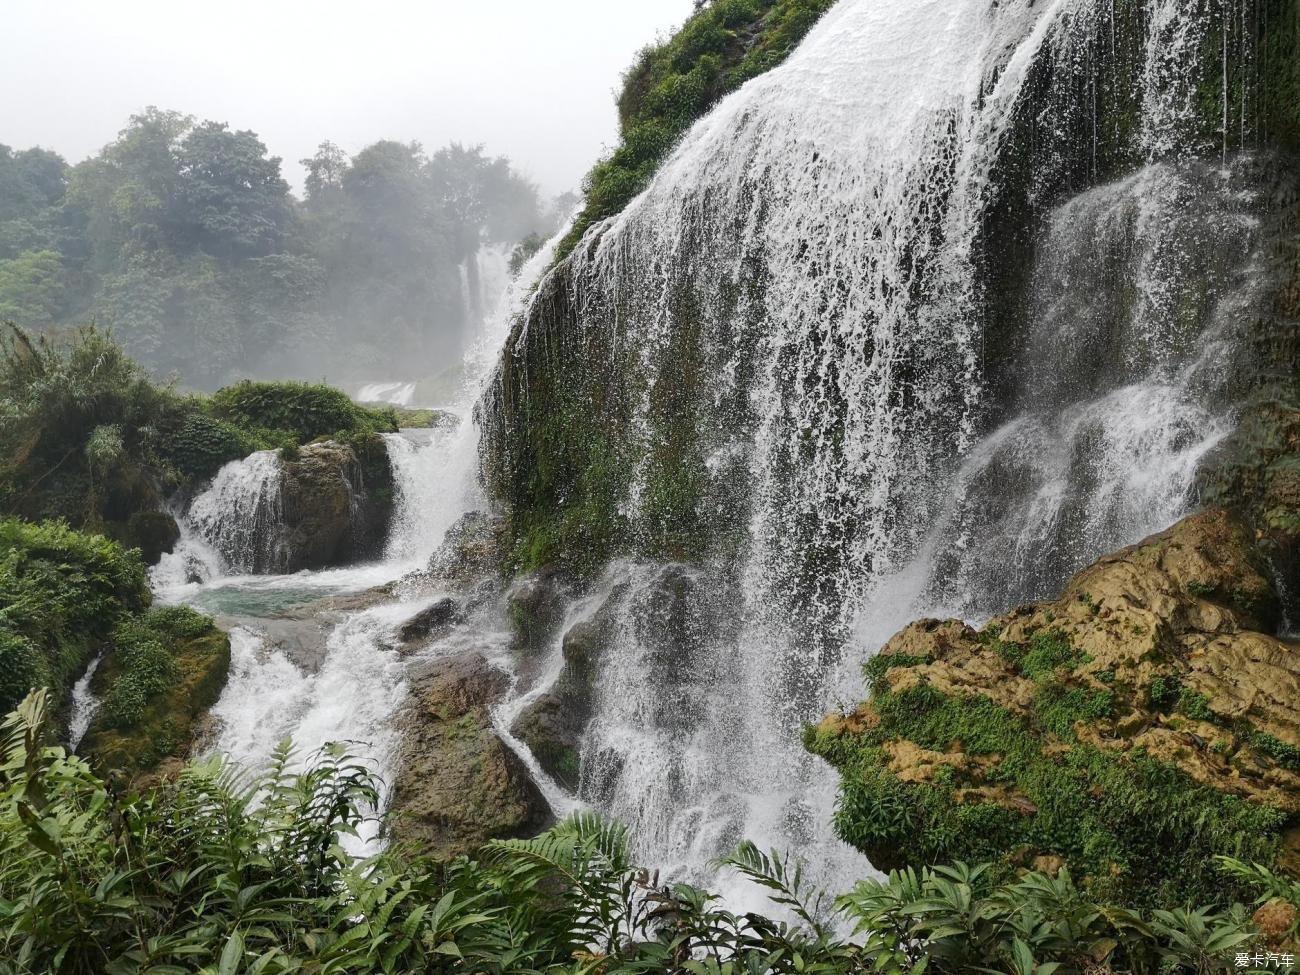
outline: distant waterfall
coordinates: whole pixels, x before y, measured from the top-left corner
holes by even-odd
[[[908,619],[944,612],[978,618],[1050,591],[1087,560],[1171,522],[1188,508],[1195,465],[1230,427],[1231,404],[1222,393],[1240,344],[1233,328],[1259,314],[1262,193],[1250,157],[1216,167],[1191,158],[1206,151],[1192,128],[1206,24],[1197,4],[1152,0],[1136,23],[1146,54],[1137,71],[1138,123],[1130,139],[1146,168],[1047,208],[1031,186],[1023,197],[1045,215],[1045,227],[1016,268],[996,267],[1001,255],[982,250],[987,216],[1000,201],[999,163],[1028,98],[1086,103],[1079,112],[1034,130],[1064,188],[1099,170],[1103,119],[1087,114],[1089,58],[1113,56],[1115,5],[1077,0],[840,0],[785,63],[729,96],[687,134],[646,191],[620,215],[594,229],[540,288],[485,409],[494,429],[488,461],[499,484],[528,484],[529,469],[512,469],[511,443],[548,405],[529,401],[546,382],[602,405],[589,422],[620,447],[607,463],[622,477],[616,513],[649,543],[671,487],[688,484],[702,532],[726,525],[743,539],[689,576],[693,624],[668,652],[654,625],[654,569],[633,571],[611,610],[613,638],[604,647],[595,713],[583,745],[580,797],[630,824],[648,861],[699,870],[740,836],[793,849],[848,878],[862,866],[829,836],[834,777],[800,749],[797,729],[837,703],[861,698],[860,661]],[[1015,280],[1019,303],[992,310],[988,283]]]

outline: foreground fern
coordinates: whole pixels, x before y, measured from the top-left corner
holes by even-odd
[[[356,862],[339,845],[365,823],[380,796],[374,774],[337,747],[326,747],[302,768],[285,743],[266,775],[247,780],[216,759],[192,763],[174,784],[145,795],[119,794],[95,776],[83,761],[47,744],[47,697],[30,695],[0,728],[0,975],[172,973],[463,973],[473,975],[688,973],[695,975],[756,975],[760,973],[963,972],[979,970],[1031,975],[1124,970],[1143,973],[1232,971],[1237,953],[1257,943],[1244,909],[1161,912],[1149,917],[1088,901],[1064,870],[1055,878],[1033,873],[999,886],[986,865],[899,872],[864,884],[834,904],[808,885],[799,867],[744,843],[725,863],[769,892],[784,919],[727,912],[704,890],[667,882],[633,864],[626,830],[587,812],[533,839],[493,841],[475,858],[440,865],[391,853]],[[1275,937],[1292,937],[1300,886],[1262,869],[1229,861],[1228,870],[1272,900]],[[856,940],[841,937],[845,922],[859,929]]]

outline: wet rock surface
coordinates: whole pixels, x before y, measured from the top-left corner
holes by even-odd
[[[281,571],[288,572],[345,564],[381,554],[392,512],[392,475],[386,457],[374,460],[373,449],[327,441],[304,446],[291,458],[282,459],[282,483],[284,563]]]
[[[509,678],[477,652],[419,664],[410,677],[410,701],[401,719],[403,738],[396,764],[399,770],[393,790],[391,828],[392,838],[442,860],[474,851],[489,839],[533,835],[553,821],[548,806],[522,761],[496,736],[489,711],[509,687]]]

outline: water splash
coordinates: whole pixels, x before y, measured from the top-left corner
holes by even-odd
[[[278,450],[264,450],[225,464],[214,477],[209,487],[193,500],[184,519],[191,531],[218,553],[227,571],[250,573],[275,571],[286,563],[288,555],[285,535],[281,464]]]

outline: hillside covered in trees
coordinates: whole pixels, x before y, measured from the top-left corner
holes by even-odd
[[[416,358],[431,373],[458,360],[477,291],[475,254],[484,246],[511,247],[525,238],[553,230],[560,215],[505,158],[491,158],[480,148],[453,144],[429,154],[417,143],[378,141],[351,156],[328,141],[307,161],[304,199],[297,199],[282,173],[281,163],[254,132],[151,107],[132,117],[117,138],[95,156],[73,165],[48,149],[0,147],[0,318],[38,331],[92,321],[115,332],[129,353],[157,375],[176,373],[183,385],[209,390],[239,377],[298,376],[352,382],[398,374]]]

